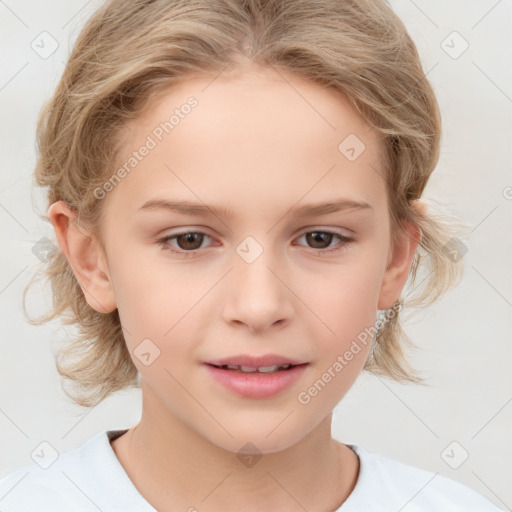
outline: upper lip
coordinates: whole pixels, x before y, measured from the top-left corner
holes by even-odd
[[[230,365],[252,367],[256,368],[261,367],[268,367],[276,365],[287,365],[285,364],[297,365],[308,363],[307,362],[279,355],[270,354],[259,356],[253,356],[244,354],[206,361],[206,364],[217,366]]]

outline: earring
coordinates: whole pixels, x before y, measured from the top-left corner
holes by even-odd
[[[385,325],[389,320],[397,315],[402,308],[404,303],[401,298],[394,302],[394,303],[391,307],[386,309],[381,313],[379,318],[376,322],[376,328],[375,341],[378,341],[378,339],[381,335],[383,331]]]

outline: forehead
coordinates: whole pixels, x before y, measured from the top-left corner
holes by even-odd
[[[319,137],[325,140],[325,144],[335,143],[350,133],[355,134],[366,143],[373,144],[377,139],[377,134],[357,112],[349,99],[342,93],[282,69],[252,67],[227,74],[192,76],[158,92],[155,98],[149,100],[140,116],[126,124],[130,130],[124,133],[125,148],[135,147],[144,135],[152,133],[156,127],[170,119],[192,96],[198,105],[172,122],[180,124],[180,130],[176,124],[172,129],[172,137],[165,137],[170,145],[172,140],[194,144],[194,138],[205,142],[205,134],[210,138],[216,134],[219,139],[225,134],[229,134],[231,140],[242,140],[255,146],[256,140],[250,140],[247,136],[259,135],[258,140],[269,142],[273,140],[278,143],[287,137],[296,140],[301,137],[301,142],[311,141],[311,145],[318,144]],[[195,138],[186,137],[192,130],[195,134]]]
[[[345,96],[338,92],[286,71],[269,68],[253,68],[238,73],[198,76],[177,83],[148,103],[141,117],[130,121],[122,137],[123,143],[118,160],[119,166],[127,163],[133,153],[145,145],[153,147],[136,164],[112,195],[120,195],[121,188],[126,199],[139,206],[155,192],[180,191],[180,198],[218,202],[218,196],[229,199],[230,204],[246,205],[254,201],[295,203],[307,193],[307,200],[341,185],[347,190],[366,194],[355,199],[376,202],[385,190],[379,171],[380,144],[377,132],[368,125]]]

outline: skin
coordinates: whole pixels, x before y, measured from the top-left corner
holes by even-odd
[[[287,72],[247,67],[231,76],[193,77],[166,91],[124,132],[123,163],[161,121],[193,95],[199,103],[103,200],[104,248],[78,226],[62,201],[53,204],[48,213],[57,237],[91,307],[104,313],[118,308],[127,345],[141,376],[143,410],[140,422],[112,444],[115,453],[139,492],[158,510],[243,511],[326,511],[338,508],[356,486],[360,461],[351,449],[331,437],[332,411],[360,374],[370,348],[368,343],[308,404],[300,404],[297,394],[309,388],[348,348],[357,335],[375,323],[377,309],[389,308],[400,297],[420,238],[419,228],[410,223],[395,250],[391,251],[387,196],[379,170],[380,135],[369,127],[342,95]],[[223,388],[206,373],[202,361],[239,354],[263,355],[270,352],[310,362],[298,383],[276,396],[264,399],[242,398]],[[161,209],[137,211],[145,201],[156,198],[187,200],[231,209],[232,217],[182,215]],[[373,209],[355,209],[301,218],[288,211],[294,207],[341,198],[368,202]],[[356,134],[367,148],[355,161],[349,161],[337,148],[348,134]],[[145,337],[160,349],[160,354],[148,367],[132,354]],[[249,264],[235,250],[250,235],[264,251]],[[264,455],[251,467],[242,464],[236,453],[249,441]],[[193,244],[175,239],[164,247],[156,240],[185,231],[206,233]],[[327,236],[316,245],[304,234],[324,230],[355,238],[348,244]],[[170,249],[186,252],[188,246],[196,251],[192,256],[171,253]]]

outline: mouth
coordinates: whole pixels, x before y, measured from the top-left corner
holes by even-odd
[[[237,365],[225,364],[227,365],[216,365],[209,363],[205,363],[211,366],[224,370],[229,370],[234,372],[246,374],[255,373],[271,374],[279,372],[285,372],[297,366],[304,366],[309,363],[295,364],[291,364],[291,363],[279,365],[262,366],[258,367],[251,366]]]
[[[268,354],[259,356],[246,354],[241,354],[218,359],[206,361],[206,364],[212,365],[218,367],[224,367],[235,370],[239,369],[250,372],[252,369],[256,371],[260,370],[263,372],[267,371],[270,372],[275,371],[278,369],[286,369],[290,366],[294,366],[307,363],[306,361],[292,358],[276,354]]]

